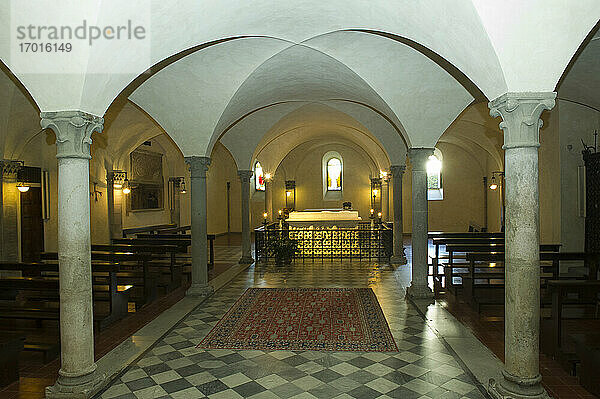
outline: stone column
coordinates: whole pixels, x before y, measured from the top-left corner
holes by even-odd
[[[108,221],[109,235],[109,239],[119,238],[120,232],[118,234],[115,230],[114,217],[115,204],[114,197],[114,182],[113,173],[110,169],[107,173],[107,211]]]
[[[547,92],[543,93],[508,93],[489,103],[491,117],[503,117],[500,126],[504,133],[506,201],[505,264],[505,367],[502,373],[503,377],[498,381],[490,380],[490,392],[494,398],[549,398],[542,385],[539,367],[540,272],[539,263],[539,207],[538,162],[539,130],[542,125],[540,117],[543,111],[552,109],[555,103],[556,93]]]
[[[268,214],[268,218],[267,220],[271,222],[275,220],[273,213],[273,207],[272,202],[273,204],[272,183],[272,178],[268,179],[265,179],[265,210]]]
[[[382,202],[382,210],[381,208],[382,216],[382,220],[385,222],[389,221],[389,179],[390,178],[386,177],[382,179],[382,190],[381,188],[382,194],[381,193],[382,197],[381,196]]]
[[[239,262],[241,264],[250,264],[254,262],[251,251],[251,242],[250,219],[250,182],[253,172],[248,170],[239,170],[238,173],[241,183],[241,208],[242,220],[242,256]]]
[[[391,263],[396,264],[406,264],[407,260],[405,254],[403,244],[403,229],[402,192],[402,181],[404,172],[406,167],[403,165],[392,165],[390,168],[392,176],[393,192],[393,209],[394,213],[393,230],[393,252],[394,254],[390,260]]]
[[[192,280],[191,285],[186,294],[189,296],[205,296],[210,295],[213,291],[213,287],[208,284],[208,256],[207,233],[207,194],[206,173],[210,164],[210,158],[197,156],[185,157],[185,161],[190,167],[190,178],[191,182],[190,189],[192,253]]]
[[[41,128],[51,128],[56,135],[58,166],[58,242],[60,302],[61,366],[56,384],[46,388],[46,398],[89,398],[96,392],[105,376],[97,374],[94,358],[93,309],[91,263],[90,224],[89,168],[91,136],[94,131],[101,132],[103,125],[102,118],[79,111],[63,111],[41,113]]]
[[[407,288],[407,294],[413,298],[433,298],[433,293],[428,284],[428,209],[427,186],[427,175],[426,166],[429,156],[433,155],[434,148],[411,148],[408,155],[412,166],[412,277],[411,286]]]

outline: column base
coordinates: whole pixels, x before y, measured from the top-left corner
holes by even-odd
[[[395,256],[390,257],[390,263],[396,265],[403,265],[407,264],[407,259],[405,255],[397,256],[393,255]]]
[[[186,296],[197,297],[207,297],[213,294],[214,293],[214,289],[212,286],[208,285],[192,284],[188,290],[186,292]]]
[[[411,286],[406,289],[406,295],[413,299],[433,299],[434,295],[433,291],[427,286],[415,285],[411,283]]]
[[[68,377],[64,375],[63,376],[59,370],[59,376],[54,385],[46,387],[45,392],[45,399],[61,399],[65,398],[76,399],[88,399],[93,397],[99,390],[103,388],[106,381],[106,376],[103,374],[99,374],[94,371],[92,373],[76,377]]]
[[[542,377],[539,375],[534,378],[521,378],[514,376],[503,370],[502,372],[503,376],[502,380],[497,382],[492,378],[489,382],[488,391],[493,399],[550,399],[550,397],[541,384]]]
[[[241,264],[250,264],[254,263],[254,259],[250,256],[242,256],[238,263]]]

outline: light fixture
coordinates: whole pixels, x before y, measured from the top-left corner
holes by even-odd
[[[388,172],[386,171],[380,171],[380,178],[385,179],[387,178],[388,174]]]
[[[124,186],[124,182],[127,178],[127,172],[120,170],[113,170],[107,172],[107,185],[113,184],[112,185],[113,189],[118,190],[122,190]]]
[[[186,194],[187,192],[185,181],[185,180],[183,177],[180,181],[179,186],[180,190],[180,194]]]
[[[286,191],[286,196],[289,197],[291,196],[292,192],[290,191]]]
[[[263,216],[265,220],[268,216],[268,213],[266,212],[265,213],[264,211]]]
[[[504,172],[500,171],[494,171],[493,173],[492,171],[492,176],[490,181],[489,188],[492,190],[496,190],[502,182],[500,179],[500,183],[495,176],[499,175],[501,180],[504,175]]]
[[[130,185],[128,180],[126,177],[125,179],[122,186],[122,190],[123,194],[129,194],[131,191]]]
[[[21,192],[24,193],[30,190],[30,186],[23,182],[19,182],[17,185],[17,189]]]
[[[373,195],[375,198],[378,194],[379,193],[378,189],[373,189]]]
[[[495,175],[493,175],[489,187],[492,190],[496,190],[498,188],[498,184],[497,184]]]
[[[380,218],[381,220],[382,216],[382,212],[378,212],[378,218]]]
[[[271,180],[272,178],[272,174],[267,172],[264,176],[265,180]]]

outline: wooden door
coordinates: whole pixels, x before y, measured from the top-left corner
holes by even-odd
[[[21,253],[23,262],[32,262],[40,260],[40,254],[44,249],[44,235],[42,213],[42,196],[40,187],[31,187],[28,191],[20,194],[21,218]]]

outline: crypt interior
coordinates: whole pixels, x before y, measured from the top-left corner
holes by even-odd
[[[408,0],[255,2],[153,1],[143,11],[151,20],[148,59],[116,41],[90,46],[84,72],[57,73],[69,59],[50,58],[38,73],[11,64],[10,32],[0,32],[0,344],[0,397],[5,398],[548,398],[592,398],[600,396],[600,284],[597,277],[600,260],[600,157],[596,143],[600,124],[600,3],[596,0],[538,0],[495,2],[477,0],[413,2]],[[103,1],[93,0],[64,14],[90,16],[105,24],[145,3],[138,0],[110,8]],[[9,27],[10,5],[2,4],[0,18]]]

